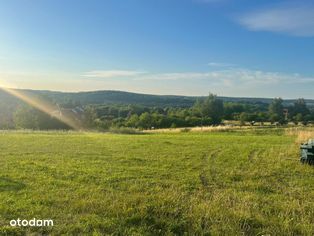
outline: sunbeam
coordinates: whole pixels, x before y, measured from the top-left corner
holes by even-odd
[[[82,128],[78,121],[77,121],[73,118],[63,114],[53,112],[57,109],[55,105],[46,101],[41,98],[34,95],[21,90],[13,89],[4,87],[0,87],[1,90],[18,98],[28,104],[45,113],[57,119],[72,128],[76,130],[81,130]]]

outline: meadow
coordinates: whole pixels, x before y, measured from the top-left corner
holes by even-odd
[[[298,131],[279,129],[247,129],[245,130],[226,130],[207,132],[184,132],[135,134],[129,135],[74,132],[0,132],[0,235],[36,235],[41,234],[64,235],[314,235],[314,167],[299,164],[299,142],[313,134],[309,130],[306,136],[299,135]],[[35,218],[42,219],[54,219],[54,226],[45,228],[21,227],[9,227],[10,220],[19,218],[30,219]]]

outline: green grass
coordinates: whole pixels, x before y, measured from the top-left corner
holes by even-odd
[[[160,134],[130,135],[53,132],[14,132],[0,133],[0,235],[21,235],[35,233],[58,235],[62,234],[77,235],[206,235],[314,235],[314,184],[313,180],[314,168],[298,163],[298,147],[293,136],[285,136],[281,130],[261,130],[260,131]],[[55,226],[51,228],[14,228],[9,226],[9,220],[18,218],[29,219],[35,218],[42,219],[53,219]]]

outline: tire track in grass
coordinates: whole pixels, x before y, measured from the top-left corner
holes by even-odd
[[[207,188],[214,184],[216,181],[217,171],[215,167],[216,158],[221,151],[220,147],[219,149],[214,150],[209,154],[204,154],[202,160],[202,168],[200,173],[199,176],[200,181],[203,187]]]
[[[248,155],[248,160],[249,162],[253,162],[259,154],[260,152],[261,151],[255,149],[251,151],[250,152]]]

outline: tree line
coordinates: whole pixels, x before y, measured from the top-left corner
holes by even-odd
[[[119,128],[124,127],[143,129],[151,129],[219,125],[225,120],[232,120],[237,121],[242,125],[249,124],[253,125],[258,122],[261,124],[268,122],[274,124],[283,125],[289,122],[306,125],[314,121],[314,109],[308,107],[304,99],[298,99],[292,104],[284,107],[282,98],[275,98],[270,104],[258,102],[254,103],[240,102],[224,102],[215,95],[211,94],[204,99],[199,99],[190,107],[151,107],[131,104],[129,105],[118,104],[86,105],[81,107],[82,114],[79,115],[75,113],[71,114],[80,122],[82,129],[107,130],[113,127]],[[70,127],[49,114],[44,113],[26,104],[19,104],[14,111],[10,110],[11,116],[8,111],[0,113],[0,128],[5,129],[40,129],[44,130],[55,129],[70,129]],[[69,103],[60,105],[71,111],[70,109],[81,105],[76,103]]]

